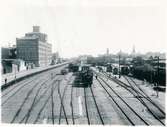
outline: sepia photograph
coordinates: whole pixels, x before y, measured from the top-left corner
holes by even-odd
[[[167,26],[167,4],[166,0],[0,0],[0,19],[1,71],[1,97],[0,126],[10,127],[17,126],[57,126],[61,125],[70,126],[79,125],[108,126],[166,126],[166,76]]]

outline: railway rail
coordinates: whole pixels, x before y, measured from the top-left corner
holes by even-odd
[[[38,97],[40,90],[43,88],[41,87],[40,87],[37,92],[30,107],[28,111],[21,121],[20,122],[21,124],[24,120],[25,118],[25,123],[27,123],[29,119],[30,115],[30,114],[33,110],[33,109],[39,102],[42,98],[44,96],[45,96],[49,89],[46,89],[41,95],[42,96],[39,96],[38,100],[37,97]],[[51,85],[51,97],[52,97],[54,89],[53,85],[54,85],[57,80],[56,79],[47,87],[49,88]]]
[[[165,122],[164,124],[158,116],[156,116],[156,114],[152,111],[151,110],[144,100],[141,98],[147,98],[148,101],[154,105],[161,113],[165,113],[161,110],[159,110],[161,108],[159,106],[155,105],[155,104],[151,99],[151,98],[147,96],[148,97],[144,97],[147,95],[143,96],[145,95],[139,94],[137,91],[137,96],[139,97],[136,97],[146,108],[152,115],[155,119],[159,121],[162,125],[165,125]],[[135,92],[136,90],[132,85],[127,78],[125,78],[131,86],[131,87]],[[135,97],[135,95],[132,91],[128,91],[131,92]]]
[[[113,89],[104,79],[100,78],[100,81],[98,78],[98,81],[100,84],[112,99],[117,106],[120,104],[117,103],[119,102],[115,100],[109,92],[109,90],[107,90],[108,87],[121,101],[131,110],[127,110],[129,111],[136,115],[140,120],[141,121],[146,125],[149,125],[149,123],[140,116],[127,102]],[[122,111],[124,110],[120,107],[122,106],[119,106],[119,108],[126,117],[128,120],[132,125],[136,125],[136,123],[132,121],[132,117],[131,119],[127,114],[126,111]],[[103,82],[107,87],[107,88],[105,86],[104,88]]]
[[[63,124],[72,124],[74,125],[82,122],[89,125],[94,124],[99,124],[104,125],[108,123],[107,119],[111,121],[112,116],[110,116],[116,108],[115,116],[121,115],[121,118],[115,118],[122,123],[120,124],[124,124],[124,122],[129,125],[152,125],[154,122],[159,125],[165,125],[163,119],[159,118],[156,114],[149,106],[153,106],[159,112],[165,116],[165,113],[160,106],[155,103],[136,83],[131,77],[123,76],[127,82],[123,82],[116,78],[109,76],[104,72],[98,72],[94,71],[92,72],[99,76],[95,78],[98,88],[90,86],[86,87],[78,88],[72,85],[68,85],[74,77],[70,74],[66,76],[64,75],[57,75],[56,71],[52,70],[51,71],[39,74],[33,77],[25,79],[23,83],[22,81],[3,90],[3,95],[2,106],[4,109],[7,108],[3,113],[7,119],[10,123],[25,123],[23,124],[31,123],[35,124],[40,123]],[[143,112],[143,114],[138,110],[134,110],[138,107],[133,107],[131,101],[134,101],[141,106],[150,112]],[[16,107],[10,115],[10,117],[7,117],[6,113],[9,112],[8,105],[12,105],[14,108]],[[114,107],[110,109],[104,109],[102,102],[107,104],[107,106],[112,103]],[[22,95],[18,104],[15,105],[13,102],[17,102],[13,98],[17,98]],[[128,95],[128,97],[124,96],[119,93],[118,89],[122,89],[123,94]],[[103,99],[104,96],[108,99],[104,101],[99,99]],[[142,117],[146,114],[147,117]],[[123,121],[120,119],[124,117]],[[120,87],[116,87],[119,85]]]
[[[54,97],[53,96],[54,92],[53,88],[53,84],[52,82],[51,89],[51,106],[52,118],[52,124],[56,123],[54,121]]]
[[[129,117],[126,113],[115,100],[111,95],[109,92],[102,84],[99,80],[97,80],[100,84],[102,87],[113,101],[116,105],[121,111],[130,123],[132,125],[136,125],[134,123]]]
[[[142,95],[144,94],[142,93],[141,92],[137,90],[132,87],[132,84],[127,85],[127,84],[119,80],[114,78],[115,77],[108,77],[106,74],[107,73],[102,73],[105,75],[101,75],[101,76],[105,76],[106,77],[112,81],[113,81],[119,85],[121,86],[132,94],[136,99],[140,101],[140,102],[150,113],[155,119],[163,125],[165,125],[165,123],[161,121],[161,119],[156,116],[156,114],[152,112],[150,108],[149,107],[142,98],[144,98],[154,105],[154,106],[158,108],[161,113],[166,114],[161,110],[163,109],[159,109],[161,108],[155,104],[151,99],[151,98],[146,95]]]
[[[48,103],[51,98],[51,94],[48,94],[48,96],[44,103],[40,109],[38,113],[36,118],[33,123],[36,124],[42,112]],[[55,84],[52,88],[49,89],[51,93],[52,89],[54,92],[55,90],[58,86],[58,80],[56,80],[52,83]],[[45,95],[44,93],[43,95]],[[45,92],[46,92],[46,91],[45,90]]]
[[[160,107],[140,88],[140,86],[136,84],[136,82],[130,76],[129,79],[125,76],[124,77],[128,81],[129,85],[132,87],[133,90],[135,90],[135,91],[140,91],[142,93],[140,94],[143,98],[146,98],[149,102],[152,103],[152,105],[154,105],[165,116],[167,114],[161,109],[161,107]],[[131,79],[129,80],[129,79]],[[135,84],[133,85],[133,84]],[[136,89],[136,88],[138,88]],[[137,90],[137,89],[139,89]],[[135,86],[135,87],[134,87]]]
[[[90,125],[90,119],[88,109],[87,101],[86,88],[84,88],[84,92],[85,104],[86,114],[88,125]]]
[[[100,111],[96,100],[95,97],[92,87],[89,87],[90,90],[95,104],[99,117],[102,125],[104,125],[104,120],[103,119]]]
[[[160,111],[164,116],[165,119],[165,115],[166,116],[164,111],[157,105],[155,103],[147,94],[143,93],[144,91],[141,89],[140,88],[141,91],[136,90],[129,81],[128,79],[128,81],[129,85],[128,85],[125,83],[117,79],[109,77],[109,79],[110,79],[115,82],[119,85],[121,86],[128,91],[133,95],[134,95],[135,98],[140,101],[140,102],[150,113],[153,117],[163,125],[165,125],[165,123],[160,119],[162,118],[160,118],[153,112],[142,98],[144,98],[148,101]],[[106,74],[105,76],[107,76]],[[135,85],[137,85],[136,83]],[[131,89],[128,89],[129,88]]]
[[[19,83],[19,84],[11,86],[14,87],[9,90],[6,89],[4,90],[3,91],[4,94],[2,94],[2,98],[7,98],[5,99],[6,100],[2,99],[2,106],[15,95],[22,89],[31,83],[35,82],[36,80],[42,77],[44,77],[44,75],[49,74],[47,75],[51,74],[49,72],[42,74],[40,74],[36,77],[34,77],[29,81],[27,81],[22,84],[22,82]],[[13,94],[10,93],[14,92],[13,93]]]
[[[98,116],[98,120],[100,120],[101,124],[104,125],[104,121],[101,113],[98,105],[96,100],[95,95],[93,91],[92,87],[86,87],[88,88],[84,88],[84,97],[85,103],[84,101],[85,105],[85,108],[87,120],[88,125],[92,124],[91,123],[91,119],[90,115],[91,111],[90,113],[90,107],[89,106],[91,105],[88,105],[88,100],[87,95],[88,91],[86,90],[90,90],[90,92],[92,96],[91,96],[93,100],[93,102],[95,106],[95,108],[97,112]]]
[[[71,84],[71,93],[70,102],[71,110],[72,122],[73,126],[75,123],[74,116],[74,112],[73,99],[73,86]]]
[[[61,120],[62,116],[61,118],[62,113],[62,109],[63,110],[66,122],[67,126],[69,124],[68,119],[66,114],[65,107],[63,103],[65,93],[67,89],[67,84],[65,87],[63,91],[63,95],[61,95],[60,85],[60,81],[58,81],[58,92],[61,105],[60,104],[60,109],[59,120],[59,124],[61,124]]]
[[[37,101],[37,98],[42,87],[42,86],[46,85],[46,84],[50,79],[50,77],[48,77],[41,83],[37,82],[37,84],[34,84],[36,85],[31,87],[31,88],[24,99],[24,100],[14,116],[11,122],[12,123],[14,122],[20,113],[22,109],[26,103],[26,102],[30,96],[30,95],[33,91],[33,89],[34,91],[36,87],[38,87],[38,85],[40,85],[38,89],[37,90],[36,94],[35,95],[31,101],[30,104],[31,102],[30,106],[31,105],[24,117],[18,122],[21,123],[25,120],[25,122],[26,124],[30,116],[31,111],[32,113],[33,106],[34,108],[38,101],[43,97],[41,95]],[[45,94],[46,93],[48,89],[47,88],[43,94],[44,96]],[[47,86],[50,87],[50,84]]]
[[[129,80],[127,80],[127,79],[124,75],[124,77],[127,81],[129,84],[128,86],[126,83],[125,83],[119,80],[114,78],[115,77],[109,77],[106,75],[106,73],[104,73],[106,77],[108,77],[108,79],[109,79],[115,82],[119,85],[123,87],[125,89],[129,91],[128,87],[129,88],[131,89],[138,94],[138,97],[143,98],[144,98],[157,108],[165,117],[166,115],[166,113],[161,109],[162,108],[158,106],[145,92],[134,82],[132,78],[129,77],[130,79],[133,83],[139,90],[135,89],[132,84],[132,82],[131,84]]]

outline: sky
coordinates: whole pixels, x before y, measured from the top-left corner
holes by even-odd
[[[23,37],[25,33],[32,32],[32,26],[37,25],[41,27],[41,32],[48,34],[48,42],[52,44],[52,52],[58,51],[62,57],[73,57],[84,54],[96,55],[105,53],[107,48],[109,48],[110,53],[116,53],[120,51],[131,53],[134,45],[137,52],[144,53],[151,51],[156,52],[166,52],[166,41],[167,25],[166,16],[167,12],[166,5],[167,2],[164,0],[5,0],[1,1],[0,8],[0,38],[1,46],[6,46],[11,45],[16,43],[16,38]]]

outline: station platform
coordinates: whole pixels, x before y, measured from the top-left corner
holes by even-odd
[[[5,87],[15,82],[16,81],[18,81],[26,77],[28,77],[38,73],[52,69],[58,67],[62,65],[68,64],[68,62],[63,62],[65,63],[55,64],[57,65],[52,65],[44,67],[37,67],[33,69],[25,70],[18,72],[14,73],[10,73],[2,75],[1,76],[1,88],[2,90],[4,86]],[[7,79],[6,83],[5,84],[5,79]]]

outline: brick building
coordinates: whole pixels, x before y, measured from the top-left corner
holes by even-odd
[[[51,52],[52,54],[51,47],[52,49],[51,44],[47,43],[47,35],[43,33],[40,33],[40,27],[38,26],[33,26],[33,32],[27,33],[26,33],[24,37],[20,38],[16,38],[16,42],[17,58],[20,59],[24,60],[26,63],[27,64],[34,64],[36,66],[46,66],[50,64],[51,64]]]

